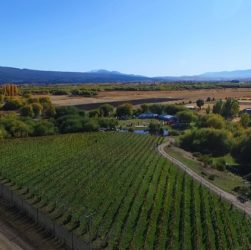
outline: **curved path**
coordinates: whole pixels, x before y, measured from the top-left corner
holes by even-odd
[[[221,189],[208,181],[192,170],[186,165],[181,162],[175,158],[169,155],[165,150],[169,143],[168,142],[162,144],[158,146],[158,150],[161,155],[170,161],[175,165],[179,167],[180,169],[184,171],[194,179],[199,182],[204,186],[206,187],[218,195],[222,198],[229,202],[239,209],[243,211],[250,216],[251,216],[251,203],[250,201],[243,203],[242,203],[233,195]]]

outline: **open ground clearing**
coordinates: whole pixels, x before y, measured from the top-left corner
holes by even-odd
[[[198,99],[202,99],[206,100],[208,96],[209,97],[217,99],[231,97],[238,99],[248,99],[246,100],[242,100],[243,109],[251,105],[251,88],[228,88],[224,89],[212,89],[190,90],[168,91],[102,91],[97,93],[99,94],[95,97],[80,97],[58,96],[51,96],[51,99],[54,104],[58,106],[77,105],[83,105],[92,104],[92,108],[97,107],[93,104],[97,104],[113,102],[129,102],[137,100],[139,103],[137,104],[147,103],[151,103],[160,102],[164,103],[166,102],[170,103],[183,102],[187,103],[191,101],[192,103]],[[175,100],[170,100],[165,98],[172,98]]]

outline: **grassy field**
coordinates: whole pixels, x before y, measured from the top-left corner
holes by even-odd
[[[251,249],[251,220],[238,211],[204,188],[173,166],[158,154],[156,150],[156,144],[161,142],[161,138],[138,135],[131,133],[88,133],[35,138],[5,140],[0,143],[0,169],[3,182],[10,182],[36,206],[44,210],[53,218],[88,241],[87,221],[86,215],[92,213],[91,237],[94,248],[119,249]]]

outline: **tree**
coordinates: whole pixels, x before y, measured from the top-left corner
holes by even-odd
[[[52,135],[56,133],[57,131],[57,130],[54,124],[51,122],[44,120],[39,121],[34,127],[33,134],[35,136],[39,136]]]
[[[161,126],[161,125],[157,123],[150,123],[149,126],[149,133],[153,135],[157,135],[160,134],[161,130],[160,132]]]
[[[9,119],[7,120],[6,120],[4,125],[6,130],[11,136],[16,138],[25,137],[29,136],[32,132],[32,128],[27,124],[23,121],[15,119]]]
[[[4,110],[8,111],[17,110],[22,106],[22,102],[18,99],[8,99],[5,103],[3,107],[3,111]]]
[[[142,113],[146,113],[149,112],[149,105],[145,104],[143,104],[140,106],[141,110]]]
[[[152,104],[154,105],[150,105],[149,108],[150,112],[155,113],[160,115],[161,114],[164,112],[164,105],[158,104]]]
[[[89,117],[92,118],[96,118],[100,116],[100,112],[99,109],[97,109],[89,111]]]
[[[214,106],[213,107],[213,113],[216,113],[222,115],[224,118],[229,119],[230,119],[238,115],[239,111],[239,104],[237,100],[233,98],[226,98],[226,100],[224,103],[222,100],[218,100]]]
[[[33,109],[31,105],[27,105],[23,106],[20,110],[20,115],[23,116],[30,117],[34,117],[34,114]]]
[[[41,97],[40,96],[39,101],[42,105],[45,104],[52,104],[51,99],[48,97]]]
[[[188,109],[186,108],[185,107],[181,105],[168,104],[164,106],[164,112],[170,115],[174,115],[181,111],[184,111]]]
[[[43,110],[42,115],[47,118],[54,117],[56,113],[55,107],[51,104],[49,103],[43,103],[42,106],[43,106]]]
[[[67,115],[62,117],[57,120],[57,124],[61,133],[68,133],[79,132],[83,131],[83,118],[79,117],[81,116]]]
[[[211,107],[208,105],[206,109],[206,114],[210,114],[211,110]]]
[[[76,107],[72,106],[68,106],[64,107],[57,107],[55,111],[56,111],[56,113],[55,117],[57,118],[62,117],[68,115],[77,115],[79,114],[79,110]]]
[[[114,107],[112,105],[108,104],[104,104],[99,107],[100,115],[103,117],[108,117],[112,115],[114,111]]]
[[[101,128],[105,128],[110,130],[114,130],[118,124],[118,121],[116,119],[110,118],[100,118],[98,121],[99,124]]]
[[[199,126],[202,127],[206,127],[218,129],[222,129],[225,128],[225,122],[224,118],[220,115],[216,114],[210,114],[208,115],[202,116],[199,121]]]
[[[91,132],[98,131],[99,127],[99,125],[96,120],[90,119],[88,120],[84,120],[82,124],[83,130],[81,131]]]
[[[4,127],[0,126],[0,140],[6,137],[7,135],[7,133]]]
[[[43,106],[39,103],[32,103],[31,106],[33,110],[34,116],[37,117],[41,116],[43,110]]]
[[[225,155],[225,154],[230,152],[231,148],[231,136],[229,132],[225,130],[220,130],[212,128],[203,128],[201,129],[194,130],[192,131],[188,131],[185,135],[181,137],[180,141],[180,145],[184,148],[191,151],[196,152],[200,152],[204,154],[211,154],[214,156],[220,156]]]
[[[235,145],[232,152],[235,157],[236,157],[239,162],[243,163],[248,164],[249,168],[248,171],[246,168],[246,171],[250,173],[251,152],[251,133],[248,133],[246,134],[240,138],[240,139]]]
[[[200,110],[201,108],[204,104],[204,100],[200,99],[199,98],[196,102],[196,103],[199,108]]]
[[[224,104],[222,100],[221,99],[217,101],[216,102],[213,107],[213,113],[222,115],[223,111]]]
[[[250,125],[251,121],[250,116],[248,113],[244,113],[240,115],[242,116],[241,117],[240,122],[243,127],[246,128]]]
[[[227,98],[226,102],[224,104],[222,114],[224,117],[229,119],[235,117],[237,114],[238,116],[239,110],[239,103],[236,99],[232,98]]]
[[[129,117],[131,116],[133,112],[133,108],[132,104],[128,103],[124,103],[126,104],[123,104],[117,107],[116,114],[119,117]]]
[[[182,111],[177,113],[177,117],[180,123],[185,123],[189,124],[194,121],[195,121],[197,117],[195,115],[193,112],[188,110],[189,111]]]
[[[9,84],[5,85],[3,88],[3,92],[5,96],[12,96],[10,97],[18,95],[18,89],[17,85]]]
[[[3,104],[4,100],[4,95],[2,94],[0,94],[0,104]]]

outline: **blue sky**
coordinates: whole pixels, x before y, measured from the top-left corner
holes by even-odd
[[[2,0],[0,4],[0,65],[27,68],[48,70],[83,71],[99,69],[105,69],[150,76],[195,74],[210,71],[215,71],[251,68],[251,0],[246,0]]]

